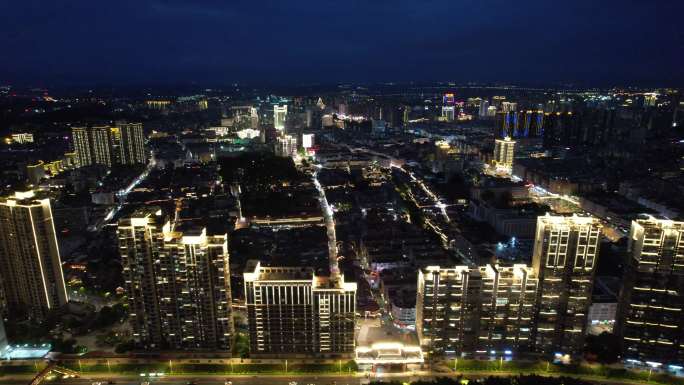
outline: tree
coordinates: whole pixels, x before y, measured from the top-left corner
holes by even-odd
[[[586,340],[585,351],[588,358],[595,358],[596,361],[606,364],[617,362],[620,358],[619,353],[621,350],[621,339],[613,333],[604,332],[597,336],[589,335]]]

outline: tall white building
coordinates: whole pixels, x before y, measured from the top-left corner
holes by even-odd
[[[512,169],[513,164],[514,160],[514,154],[515,142],[510,137],[506,137],[502,139],[495,139],[495,143],[494,154],[493,160],[496,167],[504,168],[508,169]]]
[[[31,190],[27,192],[17,192],[13,195],[0,198],[0,281],[8,308],[4,310],[24,315],[33,320],[41,321],[46,318],[50,310],[57,309],[66,304],[68,300],[50,202],[49,198],[37,198]]]
[[[292,157],[296,155],[297,151],[297,138],[291,135],[284,135],[276,139],[275,146],[275,155],[282,157]]]
[[[442,107],[441,114],[442,118],[449,122],[454,121],[455,117],[455,106],[453,105],[445,105],[443,106]]]
[[[274,127],[278,130],[284,130],[288,111],[287,104],[281,106],[279,105],[273,105],[274,117]]]
[[[331,277],[316,276],[312,268],[298,267],[265,267],[258,261],[248,261],[244,274],[245,293],[250,343],[250,351],[253,356],[275,356],[302,355],[322,357],[343,357],[353,355],[355,346],[356,283],[345,282],[343,276],[339,275]]]

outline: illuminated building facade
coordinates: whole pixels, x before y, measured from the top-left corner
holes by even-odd
[[[214,349],[229,350],[233,332],[227,235],[207,235],[205,228],[186,224],[180,227],[165,218],[158,207],[146,207],[119,221],[117,233],[123,268],[123,273],[130,311],[130,317],[136,342],[146,347],[180,349]]]
[[[506,137],[502,139],[495,139],[495,144],[493,160],[496,167],[504,168],[508,169],[512,169],[514,160],[514,154],[515,142],[510,137]]]
[[[77,155],[79,167],[83,167],[98,164],[110,167],[115,163],[115,153],[113,145],[114,141],[113,135],[109,126],[94,126],[90,127],[76,127],[72,128],[72,137],[75,151]]]
[[[282,157],[291,157],[296,155],[297,151],[297,138],[293,136],[289,135],[283,135],[285,136],[278,137],[275,143],[275,155]]]
[[[257,261],[248,261],[244,274],[245,292],[251,355],[264,356],[302,355],[324,357],[340,357],[354,354],[355,341],[354,334],[356,311],[355,301],[356,291],[356,283],[344,282],[344,276],[323,277],[315,275],[313,269],[298,267],[264,267]]]
[[[534,342],[536,350],[545,353],[579,354],[583,348],[588,313],[591,302],[595,269],[599,250],[599,242],[602,225],[596,218],[575,216],[569,217],[547,215],[538,217],[532,264],[540,283],[538,293],[537,308],[535,320],[536,324]]]
[[[446,106],[442,106],[441,113],[442,118],[447,121],[450,121],[448,122],[454,121],[455,117],[455,106],[451,105],[444,105]]]
[[[440,355],[467,354],[486,354],[509,355],[515,351],[527,351],[530,347],[538,282],[531,268],[524,265],[502,266],[489,264],[478,268],[459,266],[451,268],[442,268],[438,266],[431,266],[419,271],[416,307],[416,328],[421,344],[432,354]]]
[[[288,111],[287,104],[281,106],[279,105],[273,105],[274,121],[274,127],[278,130],[284,130]]]
[[[141,123],[119,123],[115,126],[99,126],[77,127],[72,128],[72,138],[79,168],[96,164],[110,166],[117,164],[129,165],[134,164],[143,164],[147,162],[147,156],[145,152],[143,128]]]
[[[620,319],[619,324],[623,341],[623,358],[641,361],[683,366],[684,360],[684,222],[657,218],[646,215],[632,222],[628,246],[629,258],[619,307]]]
[[[528,110],[526,111],[501,111],[496,114],[496,136],[501,138],[508,137],[516,138],[527,137],[540,137],[543,135],[545,113],[542,111],[538,111]]]
[[[38,321],[44,320],[50,310],[57,309],[67,303],[68,299],[61,265],[61,261],[49,198],[41,199],[35,196],[33,192],[17,192],[11,196],[0,198],[0,267],[2,288],[8,308],[3,310],[19,314],[25,314],[28,318]]]
[[[119,145],[120,153],[120,163],[128,165],[139,164],[143,164],[147,163],[147,155],[145,151],[145,139],[143,131],[142,123],[122,123],[117,125],[120,141]]]

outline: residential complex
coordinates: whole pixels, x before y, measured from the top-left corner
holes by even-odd
[[[147,156],[144,145],[145,141],[142,123],[118,123],[112,127],[108,125],[76,127],[72,127],[72,138],[79,168],[95,164],[104,165],[108,167],[118,164],[130,165],[147,163]]]
[[[36,196],[33,191],[27,191],[0,198],[0,264],[1,284],[6,308],[2,309],[4,314],[11,312],[13,316],[24,315],[28,318],[37,321],[44,321],[51,310],[58,309],[67,303],[68,299],[62,268],[62,264],[53,221],[50,199]]]
[[[587,316],[591,302],[594,276],[599,248],[599,239],[602,226],[597,218],[574,216],[568,217],[547,215],[538,218],[533,252],[532,267],[540,282],[538,293],[535,323],[534,344],[537,350],[548,354],[558,352],[565,354],[579,354],[582,350],[586,332]]]
[[[355,342],[354,335],[356,315],[356,284],[344,281],[344,276],[316,276],[312,268],[300,267],[267,267],[256,261],[249,261],[244,272],[245,294],[250,345],[250,353],[256,356],[305,356],[332,357],[349,356],[354,353]]]
[[[527,351],[530,347],[538,281],[532,269],[525,265],[502,266],[489,264],[476,268],[461,266],[447,268],[436,266],[430,266],[418,272],[417,308],[416,313],[416,328],[420,342],[429,353],[438,355],[509,354],[514,351]]]
[[[515,146],[516,142],[509,137],[506,137],[502,139],[495,139],[494,155],[493,159],[495,167],[510,169],[513,167]]]
[[[158,207],[146,207],[118,221],[118,239],[135,340],[142,345],[154,348],[193,349],[213,349],[230,350],[233,332],[227,235],[207,235],[206,228],[187,223],[179,224],[165,218]]]
[[[624,358],[634,360],[653,362],[659,364],[681,364],[684,360],[684,222],[644,215],[632,222],[628,248],[629,258],[620,300],[620,323]]]

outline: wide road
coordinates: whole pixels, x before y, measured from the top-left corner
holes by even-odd
[[[87,375],[83,378],[78,378],[44,381],[41,385],[91,385],[99,381],[103,385],[107,385],[107,381],[112,381],[117,385],[139,385],[146,381],[151,385],[186,385],[190,383],[198,385],[225,385],[226,381],[231,381],[233,385],[288,385],[292,383],[299,385],[357,385],[366,384],[370,381],[384,381],[412,382],[418,380],[430,380],[437,377],[456,376],[458,373],[434,373],[422,371],[412,373],[387,373],[369,378],[361,374],[353,375],[239,375],[232,376],[220,375],[175,375],[152,379],[145,377],[130,375],[105,374]],[[616,380],[582,376],[573,376],[595,384],[607,385],[646,384],[646,382],[640,381]],[[8,376],[0,378],[0,384],[17,385],[27,385],[30,381],[30,377],[23,376]],[[516,376],[516,373],[497,372],[488,372],[466,373],[462,375],[470,380],[492,376]],[[540,375],[559,376],[559,374],[534,373]]]

